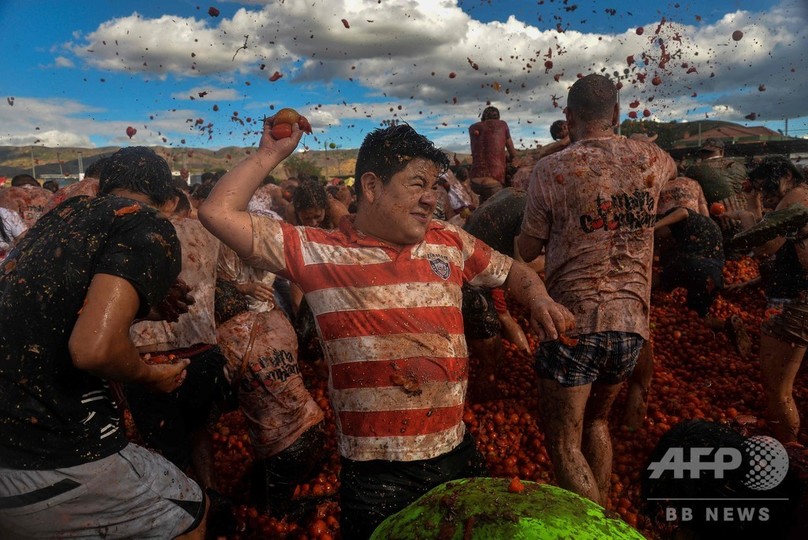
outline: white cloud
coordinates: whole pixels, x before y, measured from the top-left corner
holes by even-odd
[[[478,22],[454,0],[413,0],[381,3],[355,0],[272,1],[238,9],[231,17],[209,17],[202,8],[196,17],[163,16],[149,19],[136,13],[107,21],[86,35],[75,34],[73,41],[64,45],[54,63],[67,67],[75,59],[91,67],[138,76],[181,79],[194,76],[194,83],[186,92],[172,92],[173,98],[212,107],[218,102],[242,100],[241,109],[258,117],[271,113],[269,106],[285,99],[264,82],[276,70],[303,95],[315,89],[322,101],[305,111],[317,133],[358,120],[399,118],[458,148],[468,146],[461,129],[475,120],[488,101],[498,106],[521,147],[549,141],[549,124],[561,116],[568,88],[580,74],[630,71],[621,92],[624,113],[635,100],[638,112],[648,108],[654,119],[684,121],[712,117],[742,122],[752,112],[761,120],[808,116],[808,103],[797,90],[808,86],[808,57],[806,53],[806,8],[803,0],[786,0],[766,13],[738,10],[706,25],[669,6],[666,20],[645,21],[643,35],[637,35],[634,26],[607,33],[586,32],[586,25],[559,32],[546,20],[541,28],[532,21]],[[185,122],[201,113],[171,114],[156,110],[147,130],[157,138],[207,135]],[[339,82],[350,81],[367,91],[367,102],[356,103],[341,94]],[[48,117],[50,127],[81,121],[92,113],[68,111],[61,123],[55,114]],[[232,118],[216,128],[242,133],[252,143],[248,128]],[[101,122],[100,130],[117,130],[119,126]],[[737,29],[744,33],[739,41],[732,38]],[[222,106],[225,119],[234,112]],[[99,123],[87,128],[97,133]]]
[[[18,135],[0,135],[0,146],[30,146],[61,147],[80,147],[85,148],[93,146],[89,137],[83,134],[64,131],[52,130],[43,133],[27,135],[22,134]]]
[[[57,56],[54,61],[54,66],[62,68],[71,68],[75,66],[74,62],[70,59],[66,57],[62,56]]]
[[[242,98],[233,88],[219,88],[212,86],[197,86],[182,92],[176,92],[171,95],[172,98],[180,100],[199,100],[214,105],[216,101],[230,101]]]
[[[135,14],[107,22],[87,36],[86,44],[71,48],[87,62],[106,69],[189,76],[204,74],[227,76],[235,72],[256,72],[263,63],[266,77],[276,69],[299,82],[326,82],[351,77],[393,100],[417,98],[437,108],[453,98],[465,102],[506,101],[512,107],[537,115],[555,113],[552,95],[563,97],[578,73],[622,71],[630,54],[636,58],[635,73],[648,75],[644,82],[633,78],[625,90],[637,98],[659,97],[726,92],[721,99],[742,103],[727,90],[752,82],[774,87],[806,81],[805,69],[791,73],[790,66],[807,66],[803,56],[805,21],[793,0],[765,14],[742,11],[728,14],[713,25],[687,26],[675,21],[648,21],[646,34],[638,37],[632,28],[613,36],[571,31],[543,30],[512,17],[505,22],[482,23],[472,19],[453,1],[420,0],[391,4],[333,0],[327,3],[270,2],[260,10],[241,8],[231,19],[185,18],[167,15],[151,20]],[[648,84],[656,72],[663,78],[658,88]],[[801,114],[808,114],[808,103],[793,103]],[[730,38],[736,29],[745,32],[740,42]],[[663,51],[672,57],[660,67]],[[554,66],[546,70],[544,63],[549,60]],[[697,73],[686,73],[693,66]]]

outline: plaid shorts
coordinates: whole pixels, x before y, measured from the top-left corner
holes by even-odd
[[[567,347],[557,340],[540,344],[536,353],[535,369],[540,378],[555,380],[565,387],[580,386],[596,382],[604,384],[617,384],[627,379],[634,369],[641,349],[645,341],[639,334],[611,331],[579,335],[577,346]]]

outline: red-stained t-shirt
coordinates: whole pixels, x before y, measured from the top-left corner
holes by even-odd
[[[676,166],[669,154],[652,143],[614,136],[581,141],[539,160],[530,181],[522,233],[546,241],[546,286],[551,297],[569,309],[575,317],[577,334],[613,331],[636,333],[647,339],[649,334],[650,295],[654,226],[660,193],[670,179],[675,178]]]
[[[189,305],[187,313],[181,314],[176,322],[143,320],[130,327],[130,337],[139,350],[151,352],[187,348],[200,344],[217,344],[214,316],[214,305],[218,255],[220,243],[196,218],[172,217],[171,222],[180,241],[182,258],[182,269],[179,278],[191,287],[190,294],[194,299],[194,303]]]
[[[297,334],[281,309],[246,311],[238,314],[217,327],[219,344],[227,359],[225,371],[228,381],[237,385],[239,404],[244,415],[256,458],[265,459],[276,455],[290,446],[308,429],[324,420],[324,414],[307,389],[299,368]]]
[[[99,179],[88,177],[59,189],[52,196],[50,202],[46,205],[45,212],[47,212],[65,200],[74,197],[83,195],[91,197],[97,196],[99,189]]]
[[[254,255],[248,262],[293,280],[301,287],[313,312],[329,368],[330,401],[337,416],[338,450],[348,459],[408,461],[430,459],[450,451],[460,443],[465,431],[462,416],[468,376],[468,357],[461,310],[463,282],[490,288],[504,284],[513,260],[497,252],[457,227],[433,221],[422,242],[399,249],[362,234],[353,225],[353,216],[345,216],[336,230],[297,227],[253,214]]]
[[[27,227],[32,227],[40,217],[44,214],[53,194],[48,190],[40,187],[29,185],[13,186],[6,189],[0,190],[0,206],[17,212]]]
[[[679,176],[668,182],[660,195],[657,211],[657,215],[663,215],[673,208],[677,207],[681,207],[689,209],[704,216],[709,216],[709,209],[702,188],[696,180],[683,176]]]

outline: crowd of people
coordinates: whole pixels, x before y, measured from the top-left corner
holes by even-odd
[[[570,87],[564,118],[551,125],[553,141],[532,155],[519,156],[497,108],[489,105],[469,130],[471,165],[454,160],[406,123],[377,129],[366,135],[357,155],[354,186],[304,177],[276,183],[270,174],[295,150],[303,134],[295,124],[290,137],[274,139],[267,119],[256,150],[222,176],[209,173],[195,187],[174,179],[166,161],[145,147],[125,148],[91,165],[82,181],[52,193],[28,175],[18,175],[0,197],[0,525],[13,539],[74,535],[114,537],[205,538],[210,517],[228,503],[219,493],[210,430],[223,411],[242,411],[256,458],[250,478],[252,503],[267,515],[287,515],[296,484],[305,481],[324,457],[324,414],[309,392],[298,362],[301,349],[317,346],[326,362],[340,461],[340,527],[343,539],[367,539],[382,521],[446,480],[487,475],[485,462],[462,419],[468,392],[485,395],[487,376],[501,366],[503,338],[535,356],[541,420],[558,485],[605,506],[612,476],[611,407],[624,384],[630,386],[623,423],[630,428],[643,423],[653,368],[649,322],[652,287],[685,288],[688,306],[706,323],[729,332],[743,355],[750,350],[740,321],[713,321],[709,316],[726,260],[744,253],[732,240],[773,212],[808,203],[808,177],[786,157],[766,157],[749,169],[722,155],[722,141],[707,140],[697,162],[686,168],[648,138],[616,135],[620,114],[615,83],[601,75],[588,75]],[[808,343],[808,252],[804,244],[808,220],[754,248],[769,260],[762,275],[767,296],[781,311],[762,326],[761,367],[775,437],[793,444],[800,429],[791,387]],[[511,301],[523,305],[539,343],[535,350],[508,308]],[[121,424],[124,410],[130,411],[143,446],[129,441]],[[481,374],[469,374],[469,355],[479,358]]]

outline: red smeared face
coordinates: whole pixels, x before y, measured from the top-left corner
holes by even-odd
[[[363,221],[363,232],[397,245],[411,245],[422,241],[431,221],[437,200],[439,166],[433,162],[420,158],[413,160],[402,170],[394,175],[386,185],[377,182],[372,192],[367,194],[369,219]]]

